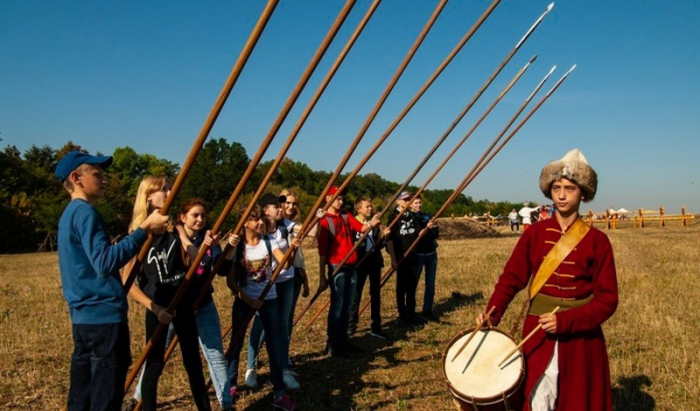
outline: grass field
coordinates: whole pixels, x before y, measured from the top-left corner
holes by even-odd
[[[441,321],[413,329],[402,328],[396,321],[393,278],[383,290],[383,315],[387,332],[395,342],[383,343],[368,336],[369,316],[364,316],[354,341],[367,351],[353,360],[332,359],[322,354],[325,338],[325,316],[318,319],[307,333],[303,330],[309,314],[295,330],[291,348],[302,388],[290,393],[301,410],[454,410],[442,373],[440,359],[447,342],[457,333],[472,326],[476,314],[483,309],[498,275],[518,238],[507,234],[500,238],[444,240],[440,243],[436,298],[436,309]],[[696,410],[700,401],[700,310],[696,302],[700,299],[700,224],[684,229],[676,226],[640,229],[625,228],[607,232],[614,247],[618,273],[620,303],[617,312],[604,326],[610,357],[615,406],[619,410]],[[0,410],[60,409],[66,399],[69,364],[72,347],[71,330],[66,305],[62,297],[55,253],[0,256]],[[166,367],[160,386],[159,396],[162,409],[195,409],[191,402],[185,373],[178,354]],[[272,399],[265,357],[260,372],[261,388],[253,392],[244,390],[237,402],[237,409],[268,410]],[[131,302],[132,354],[136,357],[144,344],[143,310]],[[216,300],[224,325],[229,324],[231,299],[223,281],[217,280]],[[500,327],[510,332],[523,301],[518,297]],[[317,259],[312,249],[306,252],[313,284],[317,282]],[[419,287],[419,302],[422,297],[422,281]],[[217,402],[212,392],[212,406]]]

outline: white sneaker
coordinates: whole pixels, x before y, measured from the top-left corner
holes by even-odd
[[[289,369],[285,369],[284,371],[283,369],[283,381],[286,389],[291,390],[295,390],[300,388],[300,385],[294,377],[292,373]]]
[[[245,375],[245,383],[248,388],[253,389],[257,388],[258,387],[257,374],[255,369],[247,369]]]

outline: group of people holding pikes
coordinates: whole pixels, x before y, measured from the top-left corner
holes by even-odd
[[[211,410],[201,357],[205,358],[220,410],[234,409],[240,386],[258,388],[258,359],[262,346],[266,346],[274,409],[295,410],[296,406],[288,393],[299,388],[301,379],[289,354],[296,306],[300,296],[309,297],[309,276],[301,248],[298,195],[288,188],[278,194],[266,193],[242,211],[242,231],[225,235],[213,234],[207,227],[208,204],[200,198],[185,199],[173,217],[161,214],[172,187],[165,176],[147,176],[139,183],[127,236],[114,245],[94,204],[104,196],[107,183],[104,173],[113,158],[74,151],[60,159],[55,174],[72,198],[58,223],[58,256],[63,293],[69,308],[74,346],[70,374],[68,410],[122,410],[127,376],[132,363],[127,295],[145,308],[145,335],[150,347],[133,396],[126,403],[141,401],[142,410],[156,410],[159,382],[172,340],[178,340],[194,403],[198,410]],[[554,217],[534,224],[521,236],[473,330],[465,331],[452,340],[443,355],[443,370],[458,409],[595,410],[613,409],[607,352],[601,326],[614,312],[617,305],[616,275],[611,244],[603,233],[584,224],[579,215],[580,202],[593,200],[597,189],[597,175],[577,149],[543,167],[539,187],[556,209]],[[335,185],[328,191],[325,208],[316,212],[318,223],[307,236],[314,238],[319,255],[318,293],[330,289],[326,351],[330,357],[360,361],[363,349],[350,341],[358,331],[362,292],[369,281],[371,321],[369,336],[391,343],[393,336],[383,328],[380,291],[385,248],[396,273],[396,303],[400,327],[412,327],[430,321],[440,322],[434,307],[439,227],[431,216],[422,212],[421,196],[402,191],[385,226],[380,225],[380,215],[374,212],[371,198],[359,196],[354,203],[355,215],[346,211],[343,194]],[[499,331],[496,327],[516,294],[523,289],[528,291],[522,343],[499,364],[491,358],[506,355],[502,351],[492,355],[479,352]],[[231,306],[231,343],[224,349],[219,312],[213,298],[212,274],[223,276],[233,296]],[[489,362],[497,384],[473,382],[471,363]],[[245,374],[239,360],[250,317],[254,321],[248,336]],[[425,282],[422,310],[417,310],[416,294],[423,270]],[[512,382],[499,373],[517,368]],[[494,396],[489,391],[500,384],[507,387]],[[485,393],[473,392],[478,385],[486,385]],[[137,256],[146,243],[145,256]],[[474,321],[464,317],[465,326]]]

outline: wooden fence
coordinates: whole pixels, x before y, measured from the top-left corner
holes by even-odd
[[[686,212],[685,206],[681,207],[681,214],[666,214],[665,209],[662,205],[658,210],[645,210],[641,208],[637,210],[636,214],[631,217],[634,228],[642,228],[650,226],[652,223],[661,227],[665,227],[667,221],[679,221],[682,227],[687,227],[695,216]],[[616,213],[611,213],[608,211],[602,214],[601,218],[595,218],[595,213],[589,209],[589,213],[583,217],[584,221],[592,226],[596,223],[603,224],[606,229],[616,229],[619,221],[627,218],[624,214],[621,216]]]
[[[686,208],[683,206],[680,214],[665,214],[665,209],[662,205],[658,211],[654,210],[645,210],[640,208],[637,215],[633,216],[634,228],[643,228],[651,223],[658,223],[658,227],[665,227],[667,221],[680,221],[681,227],[686,227],[690,224],[690,220],[694,219],[694,215],[686,213]]]

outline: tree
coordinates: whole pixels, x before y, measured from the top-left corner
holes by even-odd
[[[196,159],[183,186],[182,191],[178,198],[178,203],[192,197],[198,197],[203,199],[209,204],[212,211],[209,221],[214,221],[223,209],[250,162],[244,147],[238,142],[229,143],[223,138],[209,140],[203,147]]]

